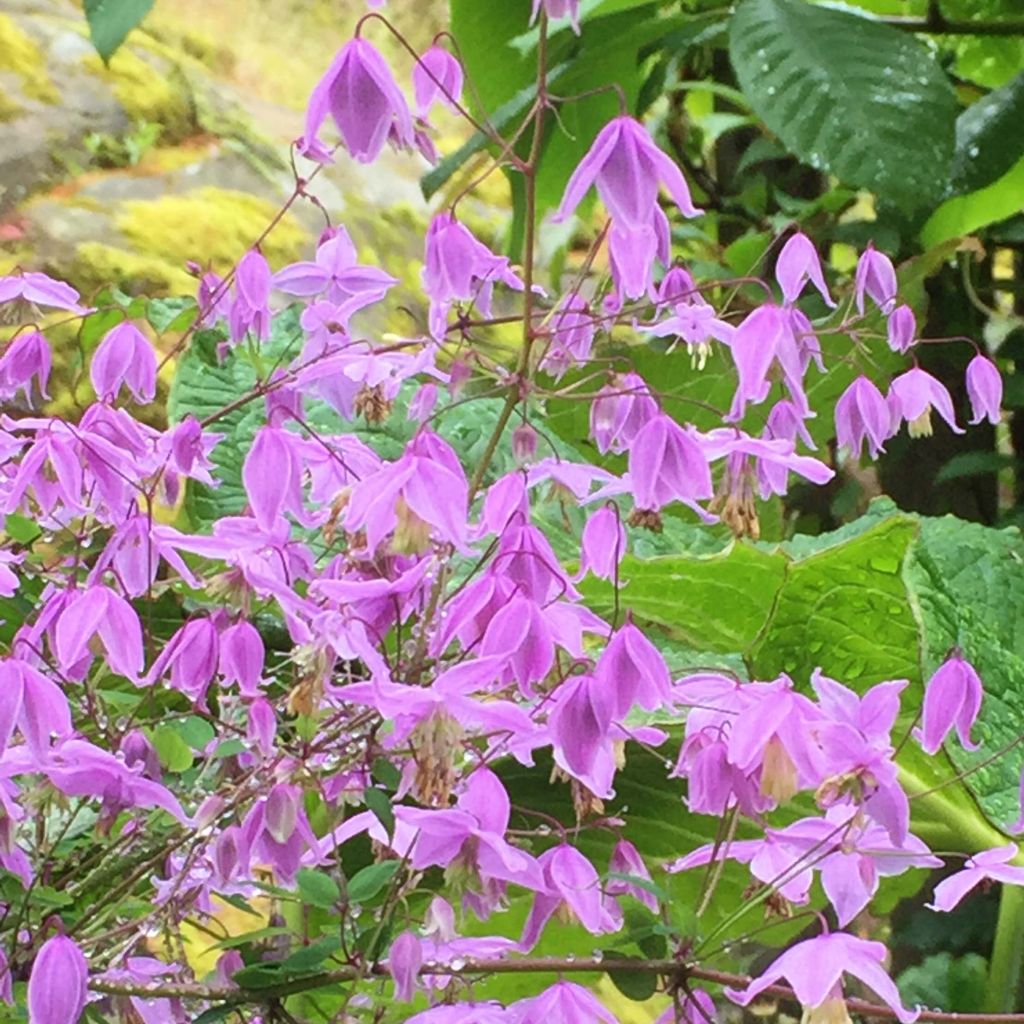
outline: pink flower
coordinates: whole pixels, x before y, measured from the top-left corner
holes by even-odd
[[[631,449],[637,435],[644,426],[659,414],[659,406],[643,378],[633,372],[622,375],[616,374],[609,383],[603,387],[591,403],[590,418],[590,433],[602,455],[609,451],[620,453]]]
[[[966,372],[966,387],[972,410],[971,425],[978,424],[985,418],[994,426],[1000,422],[1000,409],[1003,392],[1003,382],[1000,372],[993,361],[979,353],[968,364]]]
[[[810,239],[801,232],[796,232],[787,240],[776,261],[775,274],[783,293],[783,300],[788,305],[792,305],[799,296],[808,281],[813,284],[829,307],[835,308],[836,304],[832,299],[823,275],[819,257]]]
[[[551,315],[549,343],[540,364],[541,368],[557,378],[561,377],[569,367],[585,363],[589,357],[596,331],[594,316],[587,302],[575,291],[564,297]]]
[[[613,578],[626,553],[627,547],[627,534],[614,504],[606,503],[589,517],[582,531],[580,566],[576,579],[582,579],[588,571],[598,578],[609,580]]]
[[[844,392],[836,404],[835,413],[836,437],[839,445],[846,448],[855,458],[860,458],[863,445],[866,439],[871,458],[876,458],[884,448],[884,442],[891,436],[889,407],[879,390],[867,377],[859,376]]]
[[[401,146],[413,145],[413,123],[407,103],[381,54],[366,39],[354,38],[342,48],[312,93],[307,111],[304,135],[299,150],[323,163],[331,158],[317,136],[328,115],[335,121],[346,150],[360,163],[369,163],[376,159],[390,136]]]
[[[422,942],[412,931],[404,931],[392,942],[388,957],[388,966],[395,985],[395,998],[401,1002],[411,1002],[416,994],[419,970],[423,963]]]
[[[47,306],[80,315],[92,312],[92,308],[83,307],[79,303],[79,293],[68,284],[54,279],[41,272],[25,272],[0,278],[0,305],[18,299],[37,306]]]
[[[930,909],[946,912],[953,910],[972,889],[986,880],[998,881],[1005,884],[1024,885],[1024,867],[1014,866],[1010,862],[1020,855],[1016,844],[1010,843],[1005,846],[980,852],[967,859],[964,869],[942,880],[935,888]]]
[[[631,895],[655,913],[659,910],[659,902],[652,889],[638,883],[651,883],[652,879],[645,863],[639,852],[633,844],[626,840],[619,840],[613,849],[609,864],[609,875],[626,876],[610,878],[606,886],[606,892],[610,895]]]
[[[655,416],[636,434],[629,452],[629,472],[631,488],[638,508],[656,512],[675,499],[696,509],[696,501],[712,498],[713,490],[709,465],[701,445],[692,430],[686,430],[664,413]]]
[[[266,341],[270,334],[271,311],[269,305],[272,276],[266,260],[259,251],[251,249],[240,260],[235,273],[235,296],[229,311],[229,325],[232,339],[236,344],[242,341],[250,331],[261,341]]]
[[[864,314],[865,294],[875,303],[884,314],[889,315],[895,306],[897,291],[897,283],[895,271],[889,258],[875,249],[870,242],[858,261],[855,279],[855,289],[856,305],[859,313]]]
[[[729,998],[746,1007],[763,991],[783,979],[789,982],[797,998],[804,1008],[808,1024],[838,1018],[829,1010],[837,1006],[842,1010],[843,996],[841,986],[842,975],[847,972],[857,978],[878,995],[894,1012],[901,1024],[911,1024],[917,1017],[919,1011],[909,1011],[903,1006],[897,988],[882,966],[888,956],[884,943],[860,939],[845,933],[830,933],[797,943],[782,954],[755,980],[744,990],[724,989]]]
[[[111,401],[115,399],[122,386],[126,385],[138,403],[145,404],[153,401],[156,391],[157,361],[152,344],[131,322],[125,321],[107,333],[93,355],[90,370],[90,378],[97,396],[102,400]]]
[[[413,68],[412,77],[418,117],[426,119],[429,115],[434,104],[440,102],[452,110],[461,98],[463,86],[463,70],[459,60],[445,49],[437,45],[433,45],[419,58]]]
[[[542,7],[550,19],[555,20],[566,17],[570,18],[573,29],[578,36],[580,31],[579,18],[580,0],[533,0],[533,4],[530,21],[531,25],[535,22]]]
[[[917,339],[916,328],[916,319],[911,308],[906,305],[900,305],[890,314],[887,326],[887,339],[889,347],[893,350],[902,354],[907,352],[914,344]]]
[[[957,649],[934,673],[926,686],[923,704],[922,727],[916,733],[923,750],[929,754],[935,754],[951,731],[955,728],[961,744],[966,750],[976,750],[979,745],[971,741],[970,732],[980,710],[983,696],[982,681],[973,667]]]
[[[888,402],[891,415],[890,430],[894,433],[902,419],[906,420],[910,437],[927,436],[932,435],[931,410],[936,409],[954,433],[965,433],[957,424],[951,398],[945,386],[930,374],[917,366],[891,381]]]
[[[614,1024],[618,1024],[614,1015],[602,1005],[591,991],[578,984],[564,980],[558,982],[537,996],[517,1001],[507,1008],[511,1018],[519,1024]],[[545,0],[550,5],[553,0]]]
[[[575,211],[591,186],[596,184],[599,195],[615,222],[623,229],[650,231],[657,204],[659,183],[664,183],[682,213],[689,218],[701,213],[693,205],[687,184],[676,163],[657,147],[642,124],[634,118],[624,115],[613,119],[603,128],[568,182],[555,219],[564,220]]]
[[[36,379],[40,395],[46,399],[50,397],[46,389],[51,367],[51,351],[46,339],[39,331],[30,330],[15,336],[7,345],[0,359],[0,397],[11,398],[21,389],[27,401],[31,399],[31,380]]]
[[[77,1024],[86,1003],[88,978],[88,964],[79,946],[67,936],[57,935],[46,941],[37,955],[30,972],[27,997],[30,1024]]]

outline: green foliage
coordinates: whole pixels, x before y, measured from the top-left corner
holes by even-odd
[[[800,0],[746,0],[737,7],[730,26],[730,56],[744,93],[767,126],[808,165],[835,173],[844,183],[873,189],[912,211],[942,192],[953,151],[956,104],[950,84],[928,51],[913,36],[846,11],[812,5]]]
[[[975,952],[956,957],[947,951],[926,957],[922,963],[905,969],[896,980],[906,1006],[921,1005],[952,1012],[969,1012],[984,1004],[987,963],[984,958]]]
[[[124,41],[130,31],[140,23],[153,6],[154,0],[84,0],[84,6],[93,44],[102,59],[107,62]]]

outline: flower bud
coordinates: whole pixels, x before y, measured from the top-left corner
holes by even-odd
[[[87,994],[88,966],[85,957],[76,943],[65,936],[58,935],[48,940],[42,947],[33,964],[29,978],[27,998],[30,1024],[77,1024],[85,1005]]]

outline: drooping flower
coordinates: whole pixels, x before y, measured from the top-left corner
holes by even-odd
[[[968,858],[962,870],[942,880],[936,885],[929,908],[938,911],[948,912],[954,909],[973,888],[988,880],[1015,885],[1024,885],[1024,867],[1010,864],[1020,854],[1016,844],[1011,843],[1004,846],[980,852]]]
[[[724,989],[729,998],[743,1006],[749,1005],[762,991],[784,979],[791,985],[797,998],[804,1007],[806,1024],[822,1024],[826,1021],[845,1018],[841,981],[844,973],[851,974],[873,991],[890,1007],[901,1024],[910,1024],[917,1019],[918,1011],[910,1011],[903,1004],[895,984],[882,967],[889,953],[883,943],[861,939],[845,933],[830,933],[797,943],[787,950],[744,990]]]
[[[557,378],[562,376],[569,367],[585,363],[589,357],[596,332],[595,319],[589,304],[577,291],[573,291],[562,299],[550,316],[550,340],[539,367]]]
[[[461,99],[464,76],[462,66],[458,59],[447,50],[435,44],[419,57],[413,68],[412,74],[417,116],[423,119],[428,118],[434,104],[439,102],[452,109]]]
[[[145,404],[153,401],[156,393],[157,360],[155,352],[151,343],[131,321],[125,321],[112,329],[107,333],[93,355],[90,368],[90,378],[97,396],[102,400],[111,401],[115,399],[122,386],[126,385],[138,403]]]
[[[143,668],[144,660],[141,625],[138,616],[129,603],[106,586],[93,586],[81,592],[65,606],[55,628],[54,647],[58,662],[64,671],[71,671],[82,662],[91,663],[92,655],[88,642],[97,634],[103,643],[108,663],[115,672],[135,680]]]
[[[931,436],[932,432],[931,412],[934,408],[954,433],[964,433],[964,429],[957,425],[952,400],[946,387],[932,375],[916,366],[891,381],[888,399],[891,418],[889,431],[893,433],[904,419],[907,423],[910,437]]]
[[[41,272],[25,272],[0,278],[0,305],[18,299],[37,306],[48,306],[81,316],[93,310],[79,304],[79,292],[65,282],[59,281]]]
[[[1000,409],[1003,392],[1003,383],[1001,374],[993,361],[979,353],[968,364],[966,372],[966,387],[972,410],[971,424],[976,425],[986,418],[993,425],[1000,423]]]
[[[45,942],[36,957],[30,972],[27,997],[30,1024],[77,1024],[85,1005],[88,992],[88,964],[79,946],[72,939],[58,934]]]
[[[701,445],[692,431],[685,430],[663,412],[655,416],[636,434],[629,452],[629,470],[630,484],[637,508],[656,512],[675,499],[702,513],[695,504],[699,501],[712,498],[713,489],[709,465]]]
[[[638,433],[653,418],[659,414],[659,407],[646,382],[636,373],[617,374],[601,389],[591,404],[590,417],[590,432],[601,454],[609,452],[621,453],[632,449]]]
[[[904,354],[912,347],[917,339],[917,330],[916,319],[912,309],[905,304],[897,307],[889,317],[887,327],[887,341],[890,348],[894,351]]]
[[[617,1019],[597,998],[591,991],[576,983],[563,980],[554,984],[539,995],[517,1001],[507,1008],[511,1018],[520,1024],[618,1024]],[[550,5],[553,0],[545,0]]]
[[[865,296],[869,296],[882,312],[887,315],[891,313],[895,307],[897,292],[897,283],[895,271],[889,258],[875,249],[873,243],[869,243],[859,259],[855,277],[855,296],[858,312],[864,314]]]
[[[254,517],[262,529],[272,532],[280,514],[290,512],[301,521],[304,517],[302,498],[302,464],[298,453],[301,442],[299,436],[279,427],[267,425],[259,429],[245,458],[242,469],[242,478]]]
[[[648,868],[636,847],[627,840],[619,840],[613,849],[609,862],[608,874],[620,877],[610,877],[606,885],[606,892],[610,895],[631,895],[654,912],[658,912],[659,904]],[[643,883],[650,883],[646,887]]]
[[[271,311],[269,305],[272,276],[266,260],[258,250],[250,249],[239,262],[235,274],[235,295],[230,308],[228,317],[231,337],[236,344],[242,341],[250,331],[261,341],[266,341],[270,336]]]
[[[664,183],[683,216],[694,217],[701,212],[693,205],[687,184],[678,166],[658,148],[643,125],[633,117],[623,115],[611,120],[601,131],[568,182],[555,219],[564,220],[574,212],[591,186],[596,185],[599,195],[616,223],[622,228],[650,232],[657,201],[659,184]]]
[[[580,0],[533,0],[533,4],[530,21],[531,25],[535,22],[542,7],[550,19],[554,20],[569,16],[574,31],[579,35],[580,29],[579,20]]]
[[[307,110],[304,135],[299,149],[312,158],[325,162],[331,158],[317,136],[328,115],[332,116],[346,149],[358,162],[369,163],[376,159],[390,136],[401,146],[411,146],[414,140],[412,117],[405,99],[383,57],[367,40],[357,37],[348,42],[339,52],[313,91]]]
[[[589,517],[582,531],[580,565],[577,579],[581,579],[588,572],[601,579],[612,579],[627,550],[627,534],[617,510],[613,504],[606,503]]]
[[[475,302],[485,316],[490,316],[490,302],[494,284],[499,281],[516,290],[523,290],[524,283],[511,269],[507,258],[497,256],[449,213],[445,212],[434,217],[427,231],[423,284],[430,301],[429,325],[432,336],[439,341],[445,337],[448,313],[455,302]]]
[[[836,437],[839,445],[846,448],[854,458],[859,458],[866,439],[871,458],[876,458],[883,449],[885,441],[891,436],[889,407],[881,393],[871,380],[864,376],[859,376],[844,392],[836,404],[835,413]]]
[[[922,726],[918,733],[922,748],[927,754],[935,754],[954,727],[961,744],[966,750],[976,750],[980,745],[971,741],[970,732],[980,710],[983,696],[983,685],[977,672],[958,649],[934,672],[926,687],[923,704]]]
[[[667,1007],[659,1017],[655,1020],[654,1024],[714,1024],[717,1020],[715,1004],[709,994],[702,989],[691,988],[681,995],[681,1016],[677,1015],[676,1007],[674,1004]]]
[[[411,1002],[416,994],[419,970],[423,962],[422,942],[413,932],[406,930],[393,940],[388,956],[388,967],[395,985],[395,998],[402,1002]]]
[[[800,295],[808,280],[818,290],[826,304],[833,309],[837,305],[832,299],[825,281],[819,257],[810,239],[804,234],[798,231],[789,238],[779,254],[775,268],[776,278],[782,290],[784,303],[791,306]]]
[[[787,342],[794,346],[791,312],[767,302],[753,311],[742,321],[727,342],[738,374],[738,382],[728,420],[735,421],[742,419],[748,403],[758,404],[768,397],[770,386],[768,371]]]
[[[32,380],[35,379],[41,396],[46,399],[50,397],[46,390],[51,366],[51,350],[45,337],[38,331],[30,330],[17,335],[8,344],[0,357],[0,397],[7,399],[14,397],[18,390],[23,390],[27,401],[31,399]]]
[[[636,704],[649,712],[671,701],[671,681],[668,666],[663,656],[627,614],[626,621],[613,635],[598,660],[594,673],[595,681],[610,696],[615,718],[625,718]]]

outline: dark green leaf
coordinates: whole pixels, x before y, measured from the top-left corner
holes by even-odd
[[[93,45],[106,63],[122,43],[130,31],[138,25],[153,6],[154,0],[84,0],[84,6]]]
[[[301,947],[285,959],[282,963],[283,969],[289,972],[304,973],[314,970],[339,951],[341,947],[340,939],[336,936],[325,936],[308,945]]]
[[[909,210],[923,208],[944,190],[954,149],[956,101],[948,80],[928,50],[913,35],[855,13],[796,0],[743,0],[732,18],[729,36],[730,57],[743,91],[766,125],[804,162],[837,175],[846,185],[868,188]]]
[[[227,1004],[222,1004],[213,1006],[204,1011],[194,1018],[193,1024],[218,1024],[232,1016],[237,1016],[242,1017],[241,1011],[235,1006]]]
[[[391,760],[383,757],[377,757],[372,764],[371,773],[373,778],[388,790],[396,791],[401,782],[401,773]]]
[[[643,970],[616,969],[607,971],[609,977],[618,990],[628,998],[634,1001],[642,1002],[654,995],[657,989],[657,977],[655,973]],[[609,950],[604,954],[610,959],[635,961],[639,966],[645,962],[641,959],[616,950]]]
[[[1024,72],[1021,72],[1007,85],[990,93],[964,110],[956,121],[956,146],[951,173],[951,190],[955,195],[976,191],[994,182],[1011,169],[1024,154],[1024,132],[1020,129],[1024,121]]]
[[[364,801],[368,809],[371,810],[390,835],[393,830],[395,821],[394,814],[390,799],[382,790],[370,788],[364,792]]]

